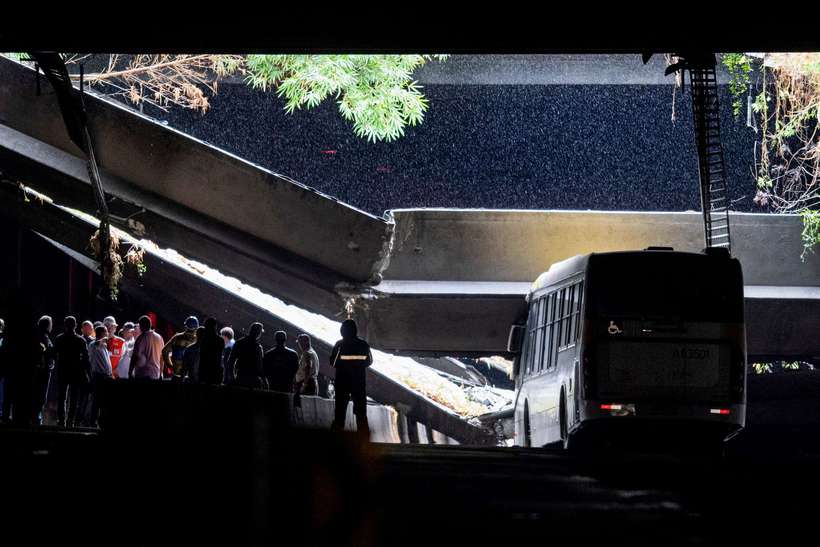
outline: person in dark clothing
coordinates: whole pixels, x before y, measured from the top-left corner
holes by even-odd
[[[293,387],[294,380],[299,364],[299,360],[297,352],[290,348],[286,347],[287,335],[285,331],[277,331],[274,336],[276,346],[264,354],[263,367],[264,375],[268,383],[270,390],[281,392],[291,392]]]
[[[34,408],[33,394],[35,371],[42,365],[46,348],[42,343],[37,329],[28,322],[27,314],[18,314],[22,321],[16,324],[12,323],[3,345],[3,359],[7,372],[7,386],[11,388],[6,394],[8,401],[4,400],[4,417],[10,416],[12,421],[16,425],[30,426]]]
[[[76,319],[72,316],[67,316],[64,321],[64,332],[56,337],[54,346],[57,359],[56,372],[57,377],[58,393],[57,417],[59,426],[74,427],[77,417],[78,403],[84,396],[91,378],[91,368],[88,351],[88,346],[84,338],[76,333]],[[68,398],[68,420],[66,423],[66,404]]]
[[[187,383],[198,383],[200,380],[200,355],[201,341],[205,331],[205,326],[197,328],[195,332],[195,342],[184,349],[182,357],[182,365],[180,375]]]
[[[357,326],[354,320],[348,319],[341,324],[341,330],[342,339],[335,344],[330,356],[330,366],[334,368],[336,373],[335,392],[335,416],[331,429],[338,431],[344,428],[348,403],[352,398],[353,404],[353,412],[356,417],[357,431],[364,438],[369,439],[369,427],[367,417],[366,388],[366,370],[373,362],[371,350],[368,343],[357,336]]]
[[[225,349],[225,344],[224,340],[217,332],[217,326],[215,318],[207,318],[204,323],[204,331],[200,334],[198,331],[200,349],[199,360],[199,381],[205,384],[218,385],[222,382],[223,378],[222,356]]]
[[[262,374],[263,348],[259,342],[261,335],[264,331],[261,323],[255,322],[250,325],[249,334],[236,342],[229,358],[229,366],[233,372],[236,384],[246,387],[259,388],[263,386]]]
[[[55,364],[55,358],[54,347],[50,337],[52,329],[52,319],[48,316],[42,316],[39,320],[37,326],[39,340],[44,348],[43,359],[37,363],[34,372],[32,401],[33,403],[33,413],[32,420],[35,425],[42,425],[43,419],[43,413],[46,402],[53,371]]]
[[[89,381],[82,385],[77,404],[76,425],[88,425],[88,416],[90,412],[91,390],[90,371],[89,373]],[[82,337],[88,346],[94,342],[95,338],[95,330],[96,324],[89,320],[82,321],[80,329]]]
[[[5,422],[7,417],[4,412],[6,397],[6,372],[3,358],[2,360],[3,348],[3,344],[5,333],[5,321],[0,318],[0,422]]]

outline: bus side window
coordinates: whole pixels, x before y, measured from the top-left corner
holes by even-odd
[[[564,330],[565,334],[564,346],[568,346],[572,344],[573,340],[573,305],[575,286],[573,285],[567,288],[565,307],[565,326]]]
[[[545,297],[545,305],[546,309],[545,313],[544,342],[544,347],[543,358],[544,368],[548,370],[551,368],[552,356],[552,347],[551,343],[553,315],[554,311],[554,292]]]
[[[526,347],[526,357],[524,361],[524,365],[522,368],[524,372],[525,376],[530,374],[532,367],[534,344],[534,330],[536,323],[536,303],[532,302],[530,306],[527,323],[527,339],[525,343]]]
[[[545,342],[548,332],[547,323],[548,325],[548,315],[549,311],[548,308],[549,298],[546,294],[542,299],[543,306],[541,318],[540,337],[540,342],[541,348],[540,352],[541,358],[539,362],[539,370],[544,370],[546,367],[546,362],[549,360],[545,350]]]
[[[574,310],[575,315],[574,319],[575,325],[574,334],[574,338],[577,344],[580,333],[580,324],[582,300],[584,284],[582,281],[577,284],[576,292]]]
[[[565,289],[560,289],[556,294],[556,310],[555,331],[554,342],[556,349],[556,354],[557,356],[557,351],[561,349],[563,337],[563,329],[562,321],[564,310],[564,299]]]
[[[533,366],[533,373],[542,369],[542,358],[544,327],[543,329],[545,305],[545,299],[542,297],[537,300],[537,309],[535,339],[535,346]]]

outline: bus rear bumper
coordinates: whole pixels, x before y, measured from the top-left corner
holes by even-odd
[[[636,417],[626,417],[612,418],[607,417],[584,421],[570,433],[570,444],[578,446],[604,446],[654,452],[655,451],[667,452],[671,450],[720,445],[741,431],[742,426],[737,423],[690,419],[660,420]]]

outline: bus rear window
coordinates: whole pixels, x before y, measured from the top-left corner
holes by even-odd
[[[743,298],[742,279],[737,262],[698,255],[667,253],[647,253],[596,257],[596,261],[590,261],[588,284],[587,315],[592,318],[604,318],[622,317],[652,319],[675,319],[687,321],[743,322]]]

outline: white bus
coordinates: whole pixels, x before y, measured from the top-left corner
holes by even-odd
[[[563,447],[582,446],[587,440],[654,441],[666,435],[722,443],[744,427],[746,394],[746,355],[741,264],[724,249],[709,249],[701,253],[676,252],[669,248],[651,247],[643,251],[596,253],[568,259],[553,265],[535,281],[527,297],[528,313],[525,324],[511,327],[509,349],[516,354],[514,370],[517,394],[514,415],[516,445],[541,446],[560,443]]]

